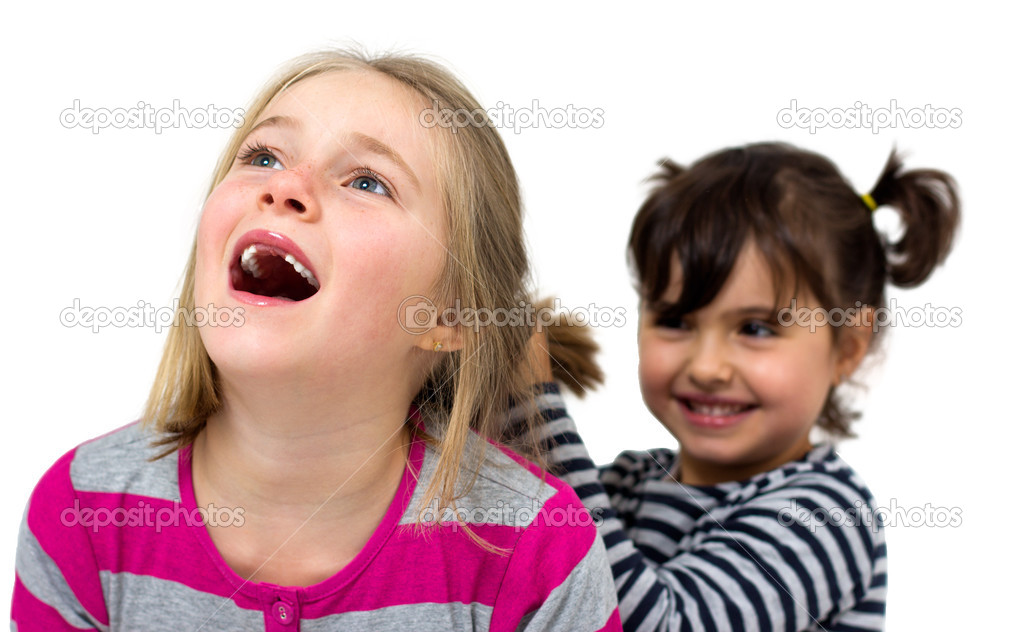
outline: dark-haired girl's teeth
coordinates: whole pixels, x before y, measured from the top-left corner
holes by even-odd
[[[690,401],[689,406],[694,412],[705,415],[712,416],[727,416],[737,414],[745,410],[749,406],[743,405],[723,405],[719,404],[709,405],[701,404],[696,402]]]

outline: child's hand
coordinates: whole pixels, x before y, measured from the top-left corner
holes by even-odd
[[[547,335],[542,326],[537,325],[536,330],[529,339],[527,353],[522,368],[525,377],[529,382],[534,384],[548,382],[552,382],[554,379]]]
[[[533,384],[548,382],[558,382],[581,398],[587,390],[595,389],[603,380],[603,375],[596,361],[598,346],[593,338],[590,328],[569,320],[565,314],[559,314],[549,323],[536,322],[534,332],[529,342],[525,360],[520,370],[520,376]],[[534,304],[538,308],[552,311],[556,308],[551,298],[537,300]]]

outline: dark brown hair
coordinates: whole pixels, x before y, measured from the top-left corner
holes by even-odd
[[[635,217],[629,240],[629,255],[643,302],[657,306],[664,298],[675,262],[680,263],[684,278],[681,294],[672,304],[658,308],[666,317],[680,317],[710,304],[721,290],[747,240],[752,239],[770,265],[779,306],[786,288],[807,289],[826,310],[884,305],[886,283],[908,288],[922,283],[949,252],[959,219],[959,202],[954,179],[938,170],[904,170],[901,158],[893,151],[870,195],[878,206],[892,206],[901,217],[903,231],[894,241],[875,230],[872,210],[827,158],[783,143],[762,143],[722,150],[702,158],[687,169],[666,159],[653,179],[657,184]],[[858,415],[840,403],[832,388],[817,424],[836,437],[852,436],[849,425]]]

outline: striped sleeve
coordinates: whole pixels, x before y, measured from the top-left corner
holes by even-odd
[[[20,632],[42,631],[51,632],[87,630],[108,630],[109,624],[98,569],[87,529],[74,519],[79,515],[70,475],[70,465],[74,455],[72,450],[59,460],[42,478],[33,492],[20,529],[16,561],[16,574],[11,616],[11,629]]]
[[[645,509],[638,522],[629,488],[640,478],[633,472],[640,462],[628,453],[610,467],[598,469],[591,460],[555,385],[547,385],[536,399],[545,422],[550,461],[560,467],[559,476],[573,487],[586,506],[603,520],[599,527],[612,567],[624,629],[640,631],[791,631],[811,629],[848,630],[879,630],[883,628],[883,570],[879,581],[875,560],[879,552],[866,525],[853,526],[801,519],[818,508],[851,507],[864,500],[855,488],[827,475],[810,476],[785,488],[755,496],[735,511],[724,512],[707,527],[688,532],[696,517],[674,497],[643,498]],[[628,533],[642,533],[643,542],[632,542]],[[872,589],[881,597],[870,601]]]

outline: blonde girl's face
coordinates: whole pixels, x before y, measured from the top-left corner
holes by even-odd
[[[837,351],[828,327],[812,331],[804,326],[779,326],[774,288],[769,267],[751,240],[738,258],[729,278],[711,303],[679,320],[662,319],[650,305],[643,305],[639,335],[640,379],[643,397],[650,410],[680,442],[681,482],[702,485],[744,479],[800,457],[810,449],[809,432],[821,413],[830,387],[848,367]],[[665,301],[673,302],[680,295],[681,271],[676,267]],[[798,305],[811,308],[818,305],[802,299]]]
[[[195,279],[196,305],[244,309],[244,324],[239,327],[202,327],[203,342],[220,372],[301,377],[311,386],[331,382],[354,370],[371,375],[393,373],[426,337],[409,334],[399,323],[399,307],[410,296],[430,297],[444,269],[447,241],[445,216],[429,131],[417,122],[425,99],[385,75],[369,71],[334,71],[300,81],[283,92],[260,114],[226,178],[213,191],[206,202],[199,227]]]

